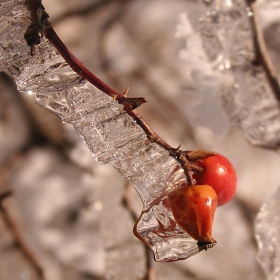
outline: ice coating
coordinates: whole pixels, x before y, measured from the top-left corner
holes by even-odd
[[[256,54],[252,21],[253,13],[244,0],[225,0],[221,1],[212,1],[200,9],[199,20],[190,13],[182,14],[180,18],[180,23],[178,28],[177,37],[186,38],[186,48],[181,53],[181,58],[190,65],[190,73],[195,84],[195,93],[202,96],[202,101],[195,110],[200,117],[206,116],[200,122],[196,121],[195,125],[208,125],[207,120],[216,114],[219,108],[209,111],[214,106],[206,106],[210,96],[217,99],[229,123],[243,131],[244,136],[251,144],[274,149],[278,147],[280,142],[280,110],[275,96],[262,65]],[[263,8],[256,3],[256,13],[261,13]],[[209,127],[214,131],[221,132],[215,127]],[[220,127],[227,126],[221,122]]]
[[[143,201],[144,206],[143,211],[134,229],[135,234],[151,248],[157,261],[171,261],[187,258],[200,251],[196,242],[176,224],[170,208],[166,202],[168,192],[177,185],[186,181],[184,173],[175,159],[161,146],[148,140],[145,133],[123,109],[121,105],[75,73],[47,40],[43,39],[35,56],[30,56],[30,49],[26,44],[23,35],[30,23],[30,16],[24,1],[2,1],[0,5],[1,34],[3,41],[0,47],[1,54],[0,69],[14,78],[19,90],[24,94],[34,95],[37,104],[57,115],[64,122],[72,124],[91,152],[94,158],[101,164],[111,163],[113,167],[132,183]]]
[[[278,188],[274,194],[262,205],[255,221],[255,231],[258,247],[258,253],[257,258],[269,280],[278,280],[280,273],[280,251],[279,247],[280,237],[280,211],[279,207],[280,193],[280,188]],[[270,43],[274,40],[273,36],[275,33],[275,27],[279,25],[279,14],[280,10],[279,1],[267,0],[261,0],[257,2],[257,6],[260,13],[259,15],[262,25],[267,32],[266,38]],[[271,56],[275,68],[277,69],[278,79],[279,81],[279,69],[278,65],[279,53],[279,48],[277,48],[277,55]],[[275,126],[279,126],[276,110],[270,115],[275,117]],[[267,120],[264,121],[264,133],[267,133],[267,125],[266,127]],[[275,136],[276,140],[278,136],[276,132]],[[272,128],[270,128],[271,132]]]
[[[28,58],[29,47],[24,43],[23,35],[27,27],[30,23],[30,21],[27,17],[28,13],[24,0],[15,1],[3,0],[0,4],[1,9],[0,12],[0,22],[1,20],[0,31],[1,40],[0,47],[0,60],[1,70],[4,69],[12,74],[17,74],[17,69],[7,69],[12,65],[22,64],[20,62]],[[12,30],[14,32],[9,32]]]
[[[280,211],[279,207],[280,193],[280,189],[279,187],[275,194],[268,199],[263,205],[260,210],[257,217],[255,229],[257,241],[259,249],[258,255],[258,259],[264,270],[268,280],[275,280],[279,279],[280,269],[280,253],[279,249],[280,235]]]

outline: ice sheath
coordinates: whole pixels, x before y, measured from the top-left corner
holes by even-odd
[[[143,201],[144,206],[143,211],[135,226],[134,231],[137,236],[151,248],[157,261],[171,261],[187,258],[200,251],[195,241],[176,224],[170,208],[166,202],[167,194],[177,184],[185,182],[185,176],[177,161],[161,146],[148,140],[146,134],[124,110],[122,106],[73,71],[50,43],[44,38],[33,56],[30,55],[30,49],[27,45],[23,35],[30,24],[30,13],[26,6],[26,0],[10,1],[3,0],[0,4],[0,32],[1,36],[0,53],[0,70],[5,72],[15,80],[19,91],[23,94],[33,95],[36,103],[61,118],[62,121],[72,124],[91,152],[93,157],[101,164],[109,163],[133,185]]]

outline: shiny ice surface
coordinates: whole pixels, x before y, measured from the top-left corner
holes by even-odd
[[[75,73],[50,44],[44,38],[34,56],[30,56],[30,50],[27,46],[22,35],[30,24],[28,18],[29,14],[25,6],[25,1],[9,1],[0,3],[0,21],[7,21],[1,27],[5,46],[1,45],[1,68],[14,78],[20,92],[34,96],[36,103],[60,117],[62,121],[72,124],[91,152],[93,157],[101,164],[111,163],[113,167],[132,183],[143,201],[143,211],[135,227],[135,234],[151,248],[157,261],[171,261],[187,258],[200,251],[196,242],[176,224],[170,209],[165,202],[167,193],[174,188],[176,184],[185,182],[185,176],[177,161],[161,146],[148,140],[146,134],[124,110],[122,106]]]

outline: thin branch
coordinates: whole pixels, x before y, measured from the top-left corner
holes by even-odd
[[[87,80],[103,92],[108,95],[115,99],[122,101],[124,98],[121,94],[117,92],[113,89],[108,86],[104,83],[98,78],[89,71],[70,51],[64,44],[60,39],[52,27],[45,29],[44,33],[46,37],[50,42],[57,50],[60,54],[74,71],[81,76]]]
[[[272,62],[268,54],[267,48],[265,42],[262,29],[261,27],[260,20],[256,6],[256,1],[254,0],[245,0],[248,6],[251,8],[252,12],[251,20],[251,24],[256,52],[263,68],[265,72],[267,79],[274,94],[278,101],[280,101],[280,88],[279,83],[277,79],[274,67]]]
[[[124,109],[128,115],[132,117],[137,124],[143,129],[146,134],[148,139],[153,142],[156,143],[168,151],[170,155],[176,159],[179,163],[183,169],[186,175],[189,184],[195,184],[195,181],[192,177],[192,173],[197,171],[197,169],[193,169],[194,164],[189,164],[190,161],[197,161],[192,157],[187,154],[191,152],[183,151],[177,148],[173,148],[158,135],[157,135],[134,109],[142,104],[146,102],[145,98],[126,98],[127,91],[123,94],[117,92],[104,83],[87,69],[74,55],[64,44],[60,39],[52,27],[47,27],[44,32],[46,37],[50,42],[54,46],[69,65],[74,71],[87,80],[96,87],[103,92],[118,101],[119,104],[123,105]],[[199,151],[200,155],[200,158],[213,155],[215,154],[213,152],[209,152]]]
[[[158,108],[162,108],[162,102],[168,111],[163,112],[162,109],[157,110],[157,114],[162,114],[160,115],[166,119],[164,120],[170,122],[171,120],[176,123],[176,120],[182,120],[182,116],[178,115],[178,111],[175,105],[172,100],[166,98],[162,95],[160,96],[156,93],[160,90],[149,80],[149,75],[147,74],[146,67],[148,67],[148,62],[153,58],[150,56],[147,61],[141,59],[142,66],[140,66],[138,70],[134,71],[132,78],[137,79],[137,81],[141,81],[145,80],[145,86],[147,86],[153,94],[152,96],[157,100],[156,105]],[[99,55],[103,58],[102,66],[108,74],[113,82],[117,83],[120,80],[114,76],[110,75],[108,60],[104,51],[104,39],[117,20],[121,20],[121,18],[126,12],[126,6],[122,5],[119,9],[102,27],[100,33],[101,38],[98,50]],[[133,35],[134,34],[129,33],[129,28],[124,23],[123,25],[124,29],[136,44],[138,48],[138,51],[144,53],[145,51],[145,45],[141,43],[139,48],[139,43]],[[190,125],[185,122],[180,124],[183,131],[187,131],[189,138],[192,133]],[[153,113],[156,107],[153,106]],[[175,110],[177,112],[174,114]]]
[[[44,33],[46,37],[50,42],[58,51],[60,54],[74,71],[85,79],[87,80],[100,90],[114,99],[124,106],[124,110],[128,112],[146,102],[145,98],[139,97],[141,98],[128,98],[112,89],[93,74],[84,66],[64,44],[60,39],[52,27],[50,27],[45,29]]]
[[[33,267],[37,273],[40,279],[44,279],[43,270],[36,256],[29,247],[21,233],[21,232],[16,220],[11,213],[5,202],[8,198],[12,196],[13,192],[11,190],[7,190],[6,186],[9,179],[12,175],[12,172],[17,165],[18,161],[20,160],[18,155],[14,155],[9,158],[4,166],[0,170],[0,211],[7,226],[9,228],[16,243],[19,247],[22,252]]]
[[[199,172],[193,168],[194,164],[189,164],[193,161],[192,157],[188,157],[189,152],[180,150],[179,148],[173,148],[154,132],[134,109],[147,101],[143,97],[135,98],[126,98],[127,91],[123,94],[117,92],[103,82],[86,68],[64,44],[51,26],[47,19],[47,15],[42,5],[40,0],[27,0],[29,7],[31,7],[31,16],[36,18],[32,19],[32,23],[29,27],[29,29],[35,24],[41,24],[45,36],[56,49],[74,71],[79,75],[88,81],[100,90],[117,101],[118,103],[122,105],[125,112],[134,119],[135,122],[143,129],[146,134],[148,139],[153,142],[156,143],[168,151],[170,155],[176,159],[183,169],[187,178],[188,184],[195,184],[195,180],[193,178],[193,172]],[[40,31],[31,29],[29,32],[29,38],[38,38]],[[203,152],[205,151],[199,153],[204,157],[214,155],[214,152]],[[26,40],[31,47],[31,54],[33,54],[35,47],[33,39],[30,43]],[[36,6],[42,16],[38,18],[38,11],[35,16],[33,11],[36,11]],[[30,31],[34,30],[35,35]],[[38,45],[38,41],[34,42]]]
[[[9,197],[10,197],[12,193],[10,192],[6,192],[0,195],[0,210],[2,213],[5,222],[7,226],[10,230],[14,238],[17,245],[18,245],[22,252],[33,267],[37,273],[40,278],[40,279],[44,279],[44,272],[40,263],[36,256],[30,248],[26,242],[19,228],[15,218],[13,216],[8,209],[8,208],[5,204],[5,200]]]

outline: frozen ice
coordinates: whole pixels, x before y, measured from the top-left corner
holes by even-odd
[[[142,212],[140,218],[137,222],[134,228],[134,232],[136,236],[140,236],[151,249],[154,253],[155,259],[157,261],[173,261],[181,259],[186,259],[198,253],[200,250],[197,245],[195,240],[191,237],[177,225],[168,202],[168,198],[166,196],[154,203],[146,210]]]
[[[143,210],[134,228],[134,233],[152,249],[156,260],[161,261],[170,261],[187,258],[199,252],[196,242],[176,224],[168,202],[168,193],[186,180],[184,173],[177,162],[165,149],[149,140],[145,133],[123,109],[121,105],[75,73],[47,40],[43,39],[35,55],[30,56],[30,50],[25,41],[23,35],[30,23],[30,15],[23,0],[16,1],[0,1],[0,33],[1,37],[0,50],[0,69],[13,77],[19,90],[24,94],[33,95],[36,103],[60,117],[62,121],[72,124],[89,149],[95,159],[101,164],[109,163],[133,185],[143,201]],[[280,140],[280,110],[261,64],[256,63],[255,50],[251,25],[252,13],[243,0],[223,0],[210,2],[205,5],[201,2],[199,15],[185,14],[181,16],[177,36],[186,38],[186,48],[179,54],[188,64],[194,89],[188,89],[199,95],[201,101],[196,108],[196,120],[190,120],[195,125],[210,126],[209,120],[216,114],[222,122],[212,127],[213,132],[220,133],[227,130],[230,124],[241,129],[246,139],[252,144],[272,148],[278,147]],[[272,271],[273,265],[266,265],[266,271]],[[258,221],[260,225],[262,216],[261,212]],[[210,100],[216,103],[209,105]],[[228,120],[222,118],[223,113]],[[273,249],[271,243],[268,248]]]
[[[257,217],[255,229],[258,246],[259,250],[258,255],[258,259],[266,274],[268,280],[280,280],[280,251],[279,247],[280,239],[280,209],[279,205],[280,195],[280,189],[279,187],[275,194],[268,199],[263,205],[260,210]]]
[[[0,46],[0,61],[1,69],[6,69],[6,72],[10,70],[6,68],[8,68],[27,59],[29,51],[29,47],[24,43],[23,35],[26,30],[27,26],[30,24],[29,20],[26,16],[28,13],[26,5],[24,0],[15,1],[3,0],[1,2],[0,19],[1,23],[0,30],[1,41]],[[17,68],[13,69],[16,73]],[[9,32],[12,28],[13,32]]]
[[[30,56],[30,50],[26,45],[23,35],[29,24],[30,16],[25,6],[25,1],[2,1],[0,5],[1,33],[3,41],[0,46],[1,55],[0,68],[14,78],[19,91],[24,94],[33,95],[37,104],[57,115],[64,122],[72,124],[91,152],[93,157],[101,164],[111,163],[114,168],[132,183],[143,202],[143,211],[134,228],[134,233],[152,249],[157,261],[171,261],[188,258],[200,251],[196,242],[176,224],[168,202],[167,194],[174,189],[176,185],[184,183],[186,179],[183,171],[176,160],[164,148],[149,140],[141,127],[122,109],[124,107],[75,73],[47,40],[43,39],[35,55]]]
[[[180,55],[182,59],[187,62],[194,85],[194,93],[200,96],[201,102],[194,108],[196,119],[191,119],[192,124],[211,128],[216,133],[224,133],[228,128],[228,122],[233,126],[242,130],[245,138],[252,144],[273,149],[278,148],[280,141],[280,111],[278,103],[263,67],[256,56],[254,36],[252,29],[252,11],[247,6],[246,1],[240,0],[209,1],[205,6],[201,5],[197,19],[193,16],[192,11],[188,14],[181,14],[176,37],[183,37],[186,41],[186,46]],[[260,14],[263,10],[268,13],[264,7],[271,6],[269,18],[277,6],[274,1],[262,1],[256,10]],[[214,126],[208,120],[217,114],[225,115],[227,120]],[[209,104],[209,97],[217,102],[216,106]],[[222,127],[223,131],[216,129]],[[220,116],[218,120],[224,120]]]

